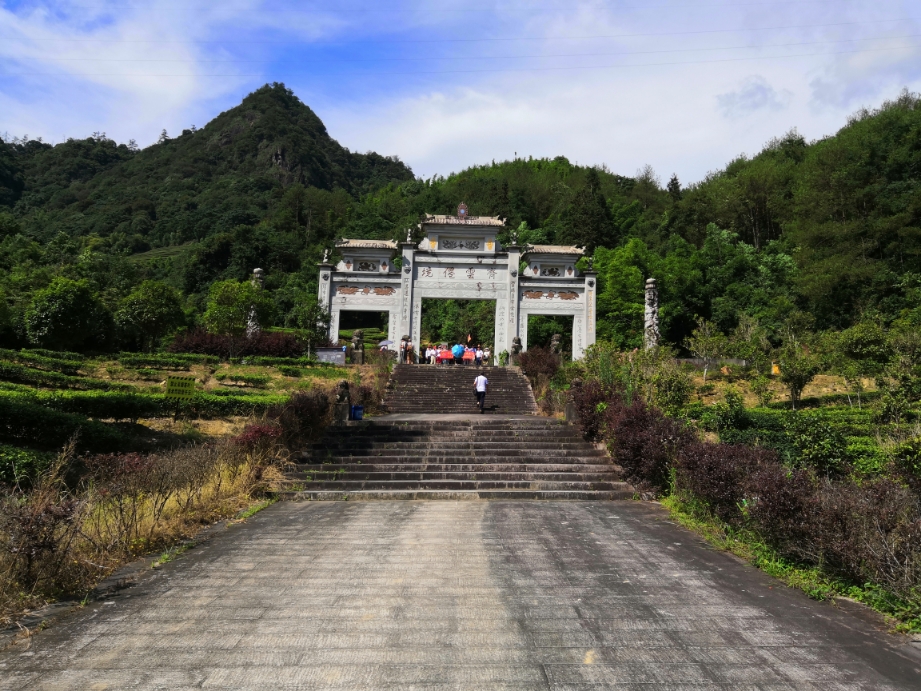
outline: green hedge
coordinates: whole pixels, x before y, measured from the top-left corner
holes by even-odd
[[[81,377],[77,377],[26,367],[21,365],[0,360],[0,380],[16,383],[47,387],[71,389],[90,389],[116,391],[125,391],[133,389],[130,385]]]
[[[82,363],[86,361],[87,357],[81,354],[65,351],[56,351],[44,349],[23,349],[21,352],[29,354],[33,354],[46,357]]]
[[[155,367],[159,364],[164,367],[168,367],[178,363],[188,365],[219,364],[221,361],[220,357],[201,354],[185,353],[135,353],[123,352],[118,354],[118,360],[123,363],[127,360],[138,362],[148,363],[148,366]]]
[[[121,365],[131,368],[148,368],[174,370],[188,370],[191,364],[203,364],[203,358],[206,356],[200,356],[198,360],[194,362],[190,362],[184,358],[168,355],[148,355],[120,354],[118,360]]]
[[[231,373],[223,373],[215,375],[216,381],[224,382],[237,383],[255,387],[264,387],[270,380],[269,376]]]
[[[20,352],[4,349],[0,349],[0,358],[44,370],[62,373],[68,375],[76,375],[80,367],[80,363],[69,360],[54,358],[32,353],[24,352]]]
[[[23,448],[0,443],[0,482],[10,485],[27,482],[34,478],[42,471],[49,466],[54,457],[52,453]]]
[[[132,393],[89,391],[0,391],[0,400],[4,400],[45,407],[59,412],[77,414],[90,418],[121,420],[136,420],[140,418],[166,417],[176,412],[177,402],[159,393]],[[199,391],[192,400],[179,402],[179,410],[182,414],[194,417],[221,417],[235,415],[247,415],[265,410],[269,406],[286,402],[288,395],[253,395],[219,396]]]
[[[117,429],[103,423],[90,420],[83,416],[59,411],[27,400],[21,396],[0,396],[0,440],[16,442],[48,449],[57,449],[67,443],[75,434],[79,434],[78,448],[85,451],[105,452],[123,450],[132,446],[132,439]]]

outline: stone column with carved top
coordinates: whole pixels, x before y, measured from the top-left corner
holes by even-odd
[[[412,236],[408,233],[406,242],[401,243],[402,256],[401,279],[401,287],[399,321],[399,327],[397,334],[414,336],[413,323],[413,291],[415,280],[415,254],[416,244],[410,241]],[[418,343],[413,342],[413,348],[418,348]]]
[[[513,234],[513,243],[504,248],[508,253],[507,290],[507,314],[504,331],[505,337],[504,342],[498,342],[498,328],[497,330],[496,357],[504,351],[512,352],[514,339],[519,336],[520,299],[519,288],[519,268],[522,248],[517,243],[517,236]]]
[[[332,292],[332,274],[334,267],[329,261],[329,250],[325,250],[323,260],[319,265],[319,277],[318,300],[319,306],[325,311],[332,312],[331,306]],[[336,343],[338,339],[338,314],[334,324],[331,319],[329,333],[330,342]]]
[[[646,281],[645,288],[644,340],[645,349],[649,350],[658,346],[660,337],[659,328],[659,298],[656,279],[651,278]]]

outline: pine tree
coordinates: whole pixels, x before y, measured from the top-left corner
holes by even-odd
[[[667,186],[667,190],[672,199],[676,202],[680,201],[682,197],[681,186],[677,174],[673,174]]]

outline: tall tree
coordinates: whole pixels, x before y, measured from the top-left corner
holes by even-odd
[[[159,281],[145,281],[134,291],[124,299],[115,319],[122,327],[135,332],[142,342],[142,347],[148,351],[152,350],[158,339],[162,338],[171,329],[182,323],[184,315],[182,309],[181,296],[177,290]]]
[[[260,324],[269,323],[274,309],[274,303],[264,290],[256,287],[247,281],[240,282],[231,280],[214,283],[210,288],[207,306],[203,319],[208,329],[213,333],[228,337],[230,344],[230,355],[233,356],[241,339],[246,335],[252,315]]]
[[[596,247],[612,247],[616,245],[614,226],[597,170],[591,167],[587,172],[584,183],[575,195],[570,206],[563,214],[563,227],[557,240],[585,248],[587,253],[593,252]]]
[[[43,347],[61,350],[82,350],[107,326],[110,316],[86,280],[76,281],[60,277],[53,280],[49,286],[36,292],[25,314],[26,331],[30,342]]]
[[[681,185],[679,180],[677,174],[673,174],[668,183],[667,187],[667,191],[674,202],[678,202],[681,201],[682,197]]]

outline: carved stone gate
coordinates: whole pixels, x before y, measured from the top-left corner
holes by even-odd
[[[596,274],[591,271],[580,272],[575,266],[583,251],[576,247],[543,245],[521,246],[514,243],[502,248],[496,238],[505,223],[497,217],[468,217],[462,204],[456,216],[428,216],[419,226],[423,236],[420,243],[364,240],[342,240],[336,244],[343,258],[335,265],[323,262],[320,266],[319,302],[331,312],[330,339],[338,340],[340,312],[345,311],[389,312],[389,337],[395,350],[402,335],[410,335],[415,347],[420,343],[422,300],[427,298],[467,300],[471,299],[494,300],[496,304],[494,354],[512,350],[513,340],[517,335],[526,351],[528,317],[532,315],[573,316],[573,359],[581,358],[586,348],[595,342]],[[401,254],[401,269],[394,268],[394,255]]]

